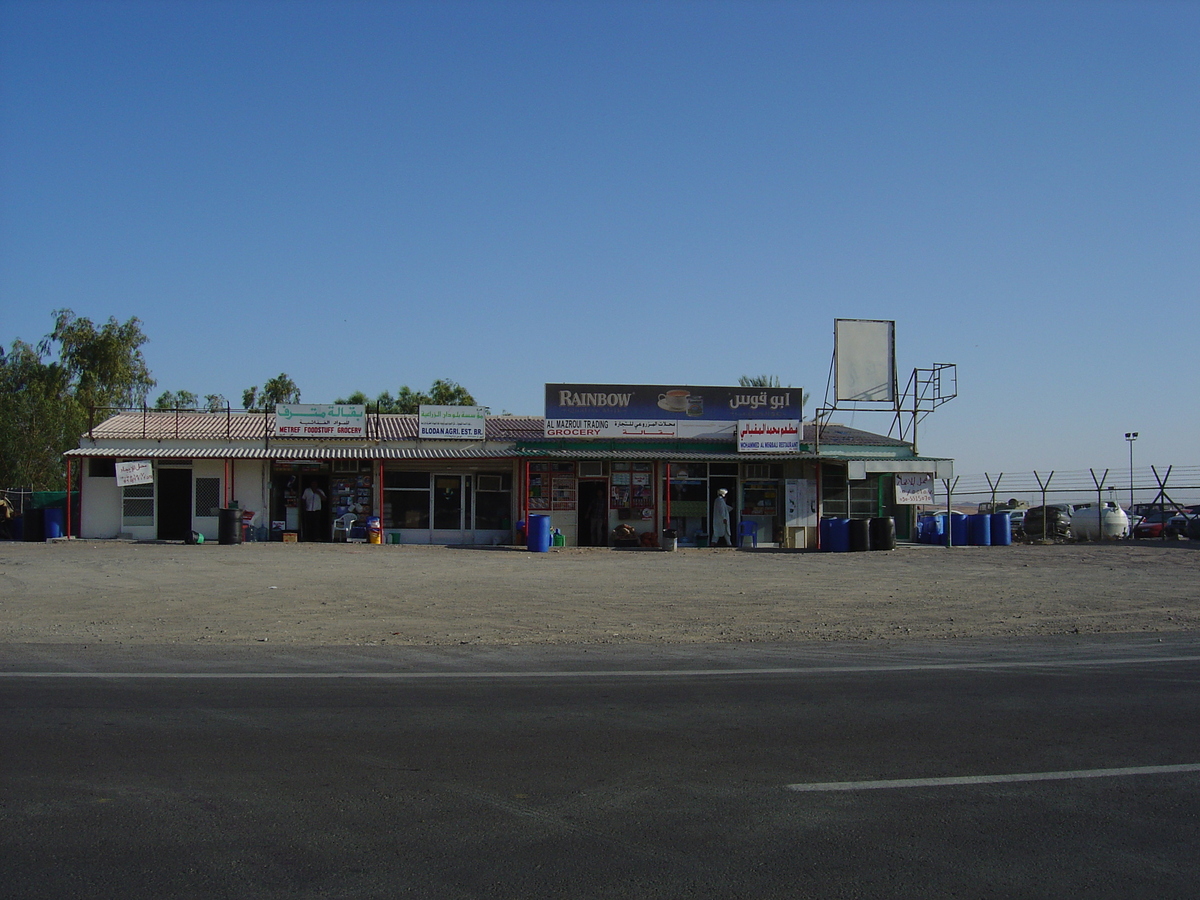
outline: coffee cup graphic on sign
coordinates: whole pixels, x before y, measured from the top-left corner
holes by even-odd
[[[677,390],[668,391],[659,395],[658,406],[664,410],[674,412],[686,412],[688,408],[689,402],[690,392],[686,390]]]

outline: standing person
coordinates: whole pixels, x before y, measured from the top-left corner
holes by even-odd
[[[724,488],[717,490],[717,497],[713,505],[712,525],[711,529],[712,545],[717,547],[722,539],[725,546],[732,546],[730,528],[729,509],[725,497],[728,492]]]
[[[308,485],[302,495],[304,514],[304,541],[317,541],[323,539],[323,505],[326,495],[314,480],[310,480]]]

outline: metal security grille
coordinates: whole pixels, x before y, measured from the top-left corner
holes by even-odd
[[[198,477],[195,480],[195,517],[217,517],[220,503],[220,478]]]
[[[122,521],[125,526],[146,525],[153,525],[155,508],[154,499],[154,484],[149,484],[126,487],[123,490],[122,507]]]

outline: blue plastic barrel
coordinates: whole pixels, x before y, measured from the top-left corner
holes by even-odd
[[[1010,546],[1012,541],[1011,515],[1007,512],[996,512],[991,515],[991,542],[993,546]]]
[[[954,513],[949,516],[949,527],[945,530],[942,543],[946,543],[946,538],[950,538],[950,543],[954,546],[967,546],[969,534],[968,515],[960,513]]]
[[[550,516],[532,514],[528,517],[527,534],[527,550],[534,552],[549,552],[551,541]]]
[[[850,548],[849,527],[850,520],[846,518],[825,518],[820,521],[821,537],[821,547],[823,551],[838,552],[848,552]]]
[[[44,514],[44,534],[45,540],[49,540],[63,537],[65,532],[65,510],[60,508],[47,508],[43,510]]]
[[[968,517],[969,525],[969,543],[974,546],[991,546],[991,515],[986,513],[977,513]]]

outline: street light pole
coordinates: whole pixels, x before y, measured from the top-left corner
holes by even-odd
[[[1132,515],[1134,504],[1134,466],[1133,447],[1134,443],[1138,437],[1138,432],[1126,432],[1125,437],[1129,445],[1130,463],[1130,505],[1129,510]]]

